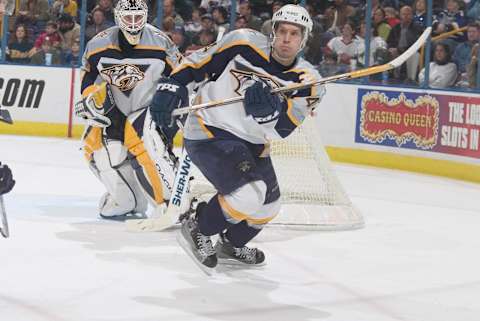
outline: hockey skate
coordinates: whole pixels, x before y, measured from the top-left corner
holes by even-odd
[[[210,275],[212,269],[217,265],[217,257],[210,237],[202,234],[199,230],[197,221],[194,215],[187,217],[183,216],[181,222],[182,226],[177,238],[179,243],[182,247],[201,269]]]
[[[257,248],[252,248],[245,246],[239,248],[233,246],[223,233],[221,233],[215,246],[215,250],[219,261],[219,263],[237,265],[239,264],[244,265],[259,266],[264,265],[265,257],[264,252]]]

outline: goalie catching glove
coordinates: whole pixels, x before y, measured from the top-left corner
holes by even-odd
[[[173,110],[179,107],[188,105],[188,93],[187,88],[175,80],[170,78],[161,78],[158,83],[157,90],[152,99],[150,107],[150,113],[152,118],[155,123],[163,132],[169,140],[173,138],[178,128],[175,121],[172,118],[172,114]]]
[[[111,120],[106,115],[115,105],[113,95],[110,88],[105,82],[97,86],[95,84],[84,91],[85,98],[75,104],[75,115],[83,119],[91,126],[104,128],[111,125]]]
[[[271,93],[272,87],[261,81],[256,81],[253,85],[247,88],[245,93],[244,106],[247,115],[251,115],[256,122],[260,124],[264,124],[276,120],[279,116],[282,109],[282,102],[278,96],[278,95]]]

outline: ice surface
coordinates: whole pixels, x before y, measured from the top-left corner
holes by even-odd
[[[79,150],[79,141],[11,136],[0,136],[0,159],[12,168],[17,184],[12,192],[4,197],[9,218],[11,238],[0,240],[0,321],[122,321],[193,320],[244,321],[262,320],[275,321],[293,320],[372,321],[408,320],[417,321],[480,321],[480,185],[401,172],[343,165],[335,166],[342,184],[366,218],[366,229],[345,232],[304,232],[274,229],[264,229],[255,243],[266,252],[268,264],[260,269],[224,269],[213,278],[204,275],[175,242],[175,231],[152,233],[131,233],[126,231],[122,223],[98,220],[95,206],[104,189],[88,169]]]

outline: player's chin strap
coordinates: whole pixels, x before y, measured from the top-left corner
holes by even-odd
[[[272,90],[271,93],[279,93],[288,92],[310,88],[314,86],[321,85],[341,80],[346,80],[364,77],[394,69],[400,66],[422,47],[430,35],[432,29],[428,26],[414,44],[399,56],[388,63],[382,65],[370,67],[338,75],[323,78],[317,81],[293,84],[288,86],[277,88]],[[244,96],[238,96],[219,101],[211,101],[206,103],[175,109],[172,114],[173,117],[179,116],[201,110],[230,104],[240,102],[244,100]]]

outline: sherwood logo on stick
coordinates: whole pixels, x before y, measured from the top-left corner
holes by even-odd
[[[15,106],[29,108],[38,108],[44,91],[45,84],[45,80],[23,79],[14,78],[8,79],[0,77],[0,106],[9,107]]]

